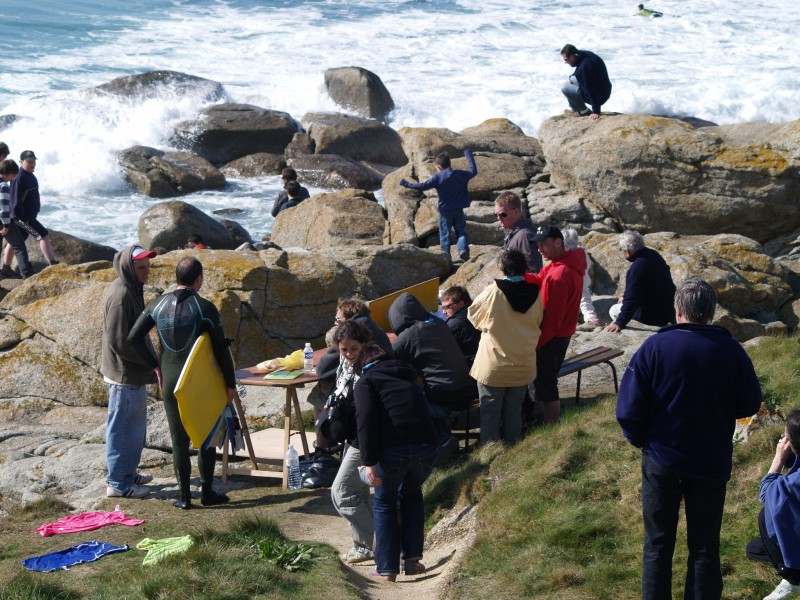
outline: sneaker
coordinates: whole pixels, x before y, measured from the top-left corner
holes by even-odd
[[[3,265],[2,269],[0,269],[0,274],[3,278],[16,279],[22,279],[22,276],[15,271],[8,265]]]
[[[151,490],[149,488],[135,484],[132,484],[130,488],[123,492],[117,490],[111,486],[107,485],[106,493],[108,497],[142,498],[150,494]]]
[[[153,479],[153,475],[146,473],[137,473],[137,474],[134,480],[134,484],[138,485],[142,485],[150,483]]]
[[[60,264],[60,261],[54,259],[54,260],[49,261],[49,264],[52,266]]]
[[[346,554],[342,555],[342,560],[347,563],[351,564],[355,564],[368,561],[374,559],[374,553],[369,549],[362,547],[352,547]]]
[[[793,595],[800,592],[800,585],[794,585],[783,578],[770,595],[766,596],[763,600],[780,600],[791,597]]]

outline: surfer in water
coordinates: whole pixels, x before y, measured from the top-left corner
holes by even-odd
[[[645,8],[643,4],[639,4],[637,8],[638,8],[638,12],[633,15],[636,16],[641,16],[645,17],[654,18],[662,17],[663,13],[649,9]]]
[[[191,466],[189,450],[190,440],[181,420],[177,401],[174,395],[174,388],[195,341],[206,331],[210,334],[215,357],[224,377],[229,403],[236,397],[234,366],[225,337],[219,313],[213,303],[201,297],[198,293],[203,283],[203,268],[201,262],[193,257],[185,257],[178,262],[176,269],[177,288],[173,291],[162,295],[149,303],[134,325],[128,337],[128,342],[134,345],[139,354],[155,368],[160,365],[162,376],[162,395],[173,447],[173,462],[180,489],[180,498],[173,505],[181,509],[191,509],[191,493],[190,482]],[[215,492],[212,485],[217,450],[213,447],[198,450],[198,464],[202,486],[201,503],[205,506],[222,504],[229,501],[227,494]],[[162,350],[159,362],[144,340],[155,326],[161,342]]]

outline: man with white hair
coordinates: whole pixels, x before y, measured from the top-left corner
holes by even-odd
[[[662,326],[675,322],[675,314],[673,304],[675,289],[668,264],[658,252],[645,246],[644,237],[637,232],[628,230],[619,235],[619,246],[628,261],[632,263],[627,272],[625,291],[620,303],[612,306],[609,310],[609,316],[613,322],[605,328],[605,332],[620,332],[632,319],[647,325]]]
[[[720,599],[723,585],[720,563],[720,533],[727,485],[732,469],[733,436],[736,419],[752,416],[759,408],[762,400],[761,389],[751,361],[742,347],[724,327],[711,325],[716,305],[716,293],[708,283],[695,276],[684,282],[673,296],[678,323],[664,327],[645,341],[632,358],[621,381],[615,415],[627,440],[642,451],[642,507],[644,526],[642,597],[646,600],[671,600],[672,566],[680,506],[683,499],[686,520],[688,555],[684,598]]]

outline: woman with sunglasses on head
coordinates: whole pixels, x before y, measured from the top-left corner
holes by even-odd
[[[361,377],[355,387],[355,401],[358,438],[364,469],[362,477],[375,488],[373,511],[375,531],[375,575],[394,582],[400,570],[401,549],[404,556],[404,570],[406,575],[417,575],[425,572],[425,567],[421,562],[424,538],[424,509],[422,493],[422,484],[431,472],[437,453],[436,436],[423,390],[416,382],[417,375],[414,369],[402,362],[391,358],[379,347],[370,344],[362,350],[363,367]],[[398,524],[398,501],[400,520]]]

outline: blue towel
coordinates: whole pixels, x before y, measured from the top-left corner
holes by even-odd
[[[108,554],[118,552],[123,552],[129,549],[127,545],[117,546],[106,542],[90,541],[60,551],[24,559],[21,563],[23,567],[29,570],[43,572],[51,572],[60,569],[65,569],[78,564],[95,561]]]

